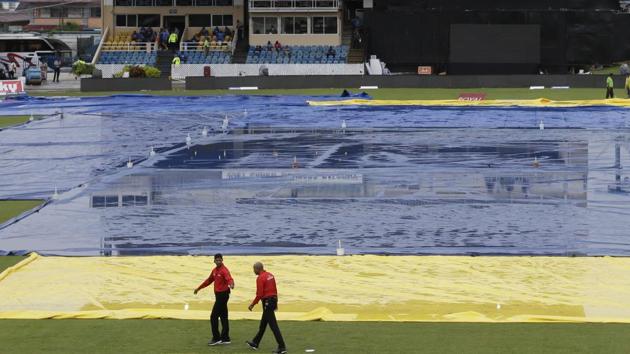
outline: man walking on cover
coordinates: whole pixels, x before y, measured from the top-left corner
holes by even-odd
[[[261,299],[263,304],[263,312],[258,332],[252,341],[246,341],[251,349],[257,350],[264,334],[268,323],[278,344],[278,348],[272,352],[278,354],[282,354],[287,353],[286,347],[276,320],[275,313],[278,301],[276,283],[273,274],[265,271],[262,263],[258,262],[253,265],[254,273],[258,276],[256,281],[257,287],[256,297],[248,307],[250,311]]]
[[[211,346],[221,344],[230,344],[228,316],[228,308],[227,304],[229,299],[230,289],[234,289],[234,281],[228,269],[223,263],[223,256],[220,254],[215,254],[214,258],[214,262],[216,266],[212,271],[208,278],[193,291],[195,295],[202,289],[214,282],[215,302],[210,317],[212,332],[212,338],[207,344]],[[218,324],[220,318],[222,329],[219,334]]]

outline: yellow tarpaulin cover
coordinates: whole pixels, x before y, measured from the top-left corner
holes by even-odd
[[[225,262],[235,279],[236,287],[230,298],[230,318],[235,319],[257,319],[260,315],[260,305],[251,313],[245,309],[255,294],[255,278],[251,266],[257,260],[264,262],[267,269],[276,275],[279,291],[279,318],[287,320],[512,322],[568,321],[611,322],[630,322],[630,258],[494,257],[397,256],[225,256]],[[170,318],[207,320],[213,300],[210,287],[195,296],[192,291],[209,273],[213,265],[211,257],[174,256],[138,257],[42,257],[32,254],[28,259],[0,274],[0,318],[115,318]]]
[[[456,100],[377,100],[355,99],[327,101],[307,101],[309,105],[314,106],[380,106],[459,106],[466,107],[470,106],[505,107],[513,106],[526,107],[571,107],[594,106],[605,106],[630,107],[630,100],[626,99],[585,100],[557,101],[542,98],[538,99],[512,100],[486,100],[478,101]]]

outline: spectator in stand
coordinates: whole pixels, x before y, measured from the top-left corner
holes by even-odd
[[[272,41],[268,41],[266,48],[267,51],[272,51],[273,47],[272,43],[270,42]]]
[[[234,39],[234,34],[226,25],[225,29],[224,34],[225,32],[225,41],[228,42],[232,41],[233,37]]]
[[[207,27],[203,27],[199,33],[199,35],[205,37],[209,36],[209,31],[205,28]]]
[[[131,36],[131,41],[134,42],[140,42],[141,40],[141,36],[137,31],[133,31],[133,32]]]
[[[360,30],[359,28],[355,28],[353,31],[353,38],[352,44],[353,48],[360,48],[361,46],[361,42],[362,42]]]
[[[167,44],[169,36],[169,34],[168,30],[163,28],[160,33],[160,47],[165,50],[168,49]]]
[[[327,52],[326,57],[328,58],[332,56],[334,59],[336,55],[336,53],[335,49],[331,46],[330,46]]]
[[[210,47],[210,40],[209,42],[208,37],[204,37],[203,45],[202,45],[205,56],[208,56],[209,51]]]
[[[263,50],[262,46],[258,45],[255,48],[254,52],[259,55],[262,51]]]
[[[217,41],[220,42],[224,42],[225,40],[225,33],[220,31],[217,34]]]
[[[178,34],[175,32],[174,32],[170,34],[168,40],[168,45],[172,52],[175,53],[177,49],[178,39]]]
[[[213,35],[216,36],[217,36],[220,31],[219,27],[218,26],[215,26],[214,30],[213,28]]]
[[[287,46],[284,46],[284,52],[285,56],[287,56],[290,60],[292,55],[291,49],[289,45],[285,45]]]
[[[282,47],[281,43],[277,40],[274,45],[274,49],[279,53],[282,49]]]
[[[153,29],[154,28],[148,27],[147,29],[147,33],[146,42],[155,42],[156,35]]]

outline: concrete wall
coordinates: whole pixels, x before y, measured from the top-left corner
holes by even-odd
[[[204,67],[209,66],[211,70],[211,76],[218,77],[259,76],[259,72],[261,65],[267,67],[270,76],[301,76],[324,75],[364,75],[364,64],[262,64],[184,64],[172,67],[172,77],[175,79],[183,79],[187,77],[204,76]],[[106,77],[104,69],[102,77]]]

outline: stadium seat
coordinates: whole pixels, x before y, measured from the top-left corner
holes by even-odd
[[[337,46],[333,47],[336,53],[335,58],[326,56],[329,46],[290,46],[290,52],[271,50],[270,52],[263,47],[263,51],[256,52],[254,46],[249,46],[246,63],[257,64],[270,64],[275,63],[286,64],[290,63],[301,64],[321,64],[346,63],[349,50],[348,46]]]

